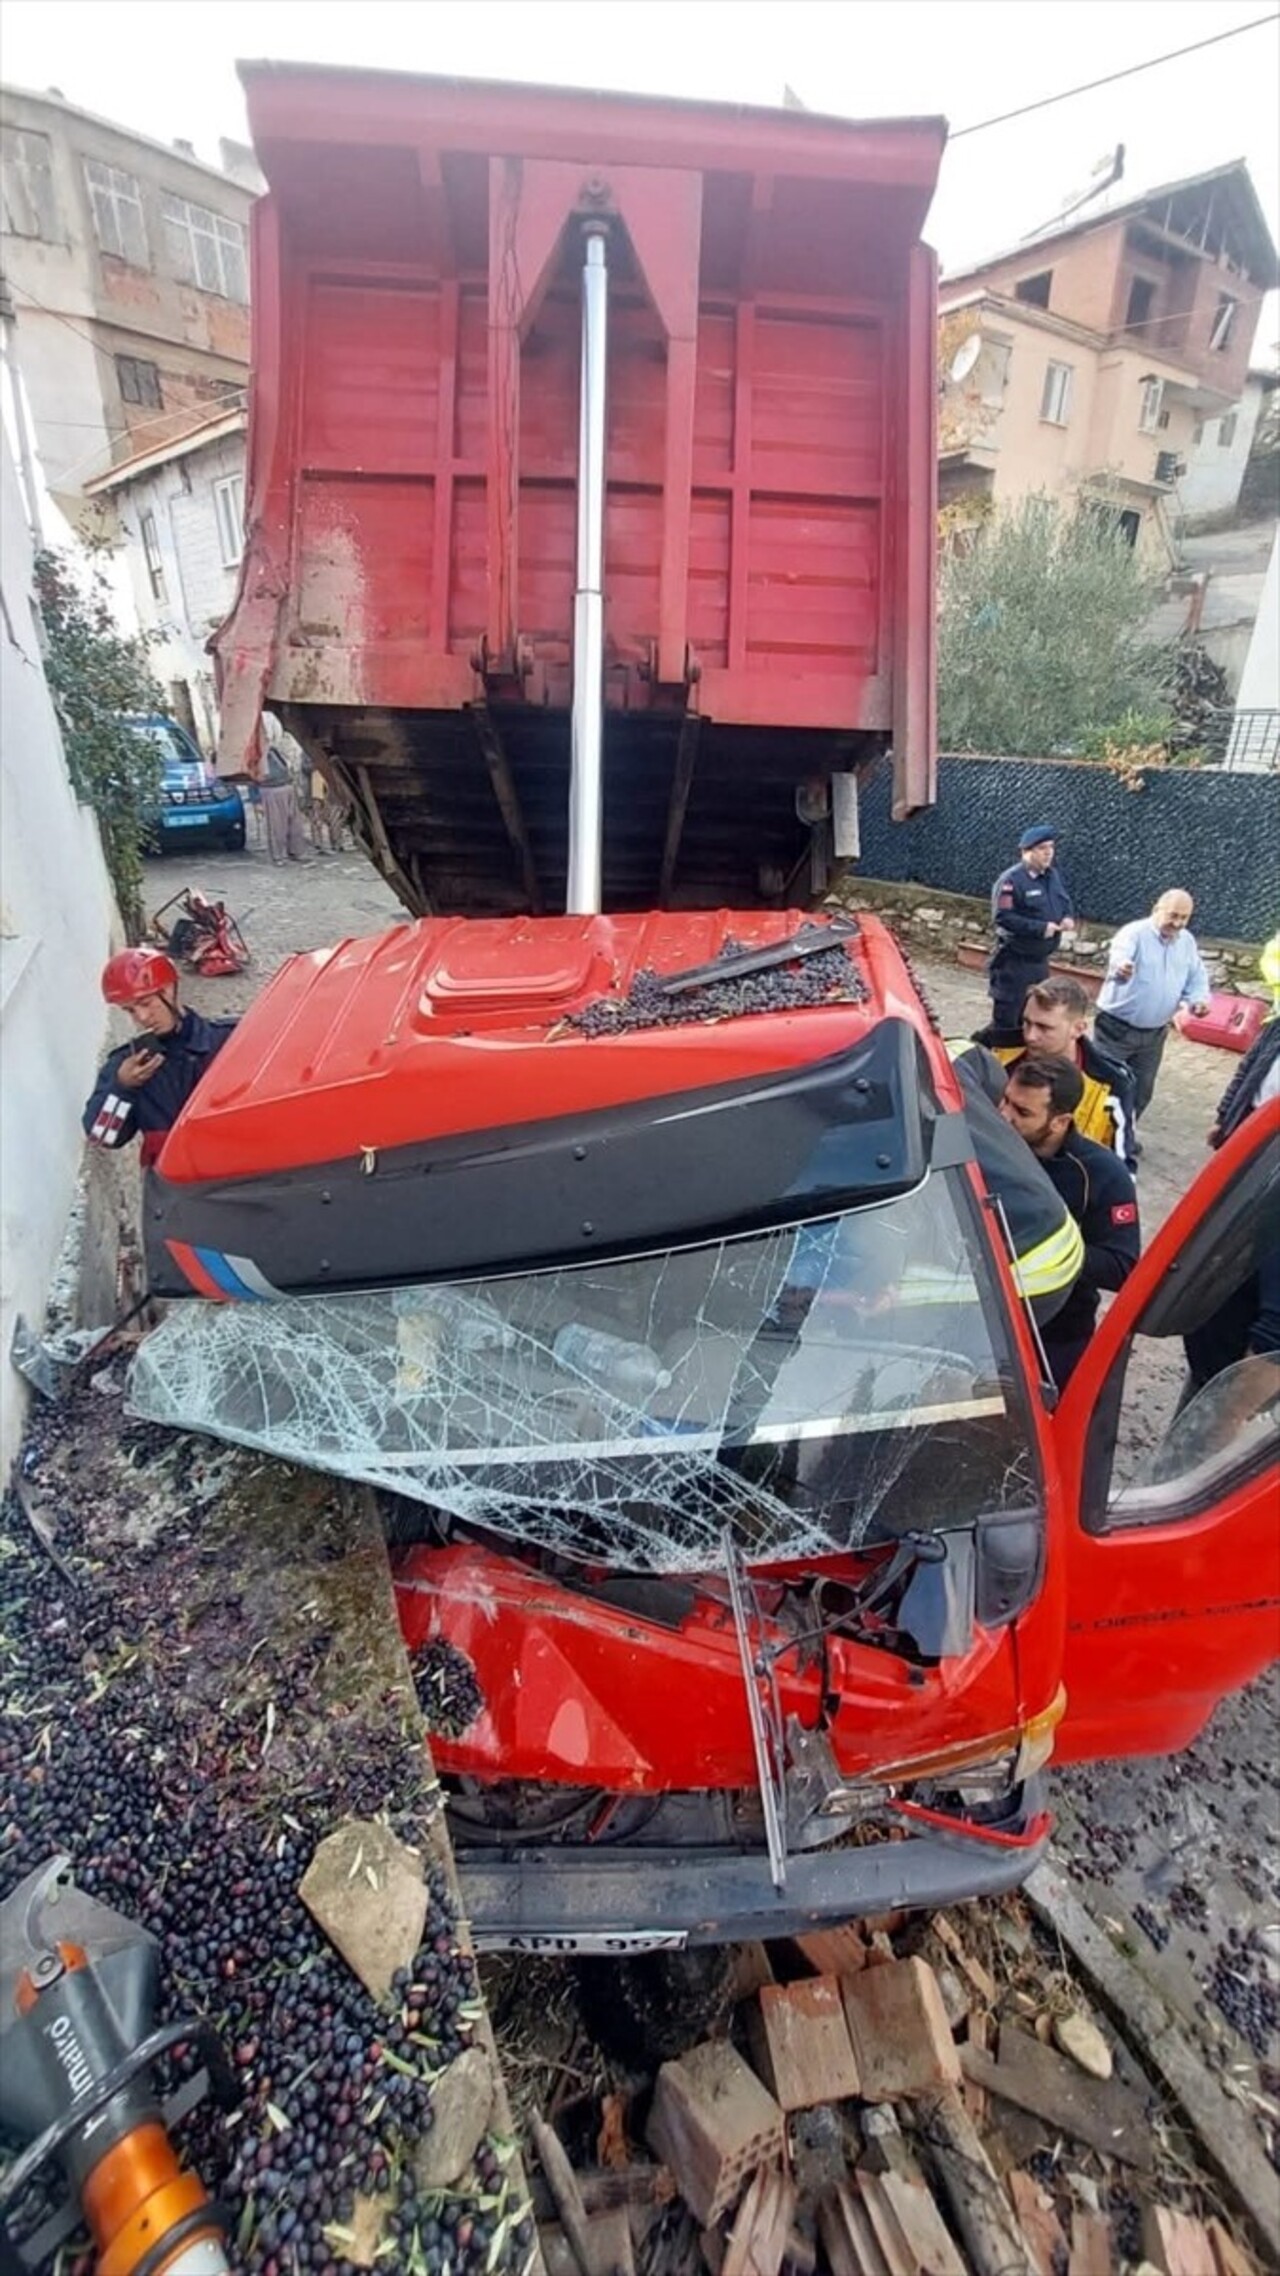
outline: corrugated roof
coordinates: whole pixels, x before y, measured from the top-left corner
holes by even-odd
[[[245,429],[248,415],[243,407],[220,413],[178,436],[133,455],[86,482],[83,487],[86,495],[103,494],[122,486],[159,467],[211,445]]]

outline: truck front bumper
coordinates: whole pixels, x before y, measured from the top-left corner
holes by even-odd
[[[784,1886],[775,1889],[764,1851],[554,1845],[499,1853],[464,1849],[457,1851],[464,1901],[477,1949],[576,1953],[619,1953],[792,1936],[896,1909],[932,1909],[1005,1892],[1019,1885],[1046,1853],[1050,1830],[1035,1779],[1018,1790],[997,1819],[963,1832],[931,1824],[906,1838],[789,1855]]]

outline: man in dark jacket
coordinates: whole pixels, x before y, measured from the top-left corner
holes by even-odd
[[[1029,1052],[1072,1059],[1084,1078],[1084,1093],[1073,1118],[1080,1135],[1112,1148],[1136,1175],[1135,1078],[1131,1067],[1107,1054],[1088,1031],[1092,1007],[1089,994],[1078,979],[1064,974],[1041,981],[1028,990],[1019,1031],[1001,1030],[992,1025],[976,1033],[974,1043],[987,1047],[1008,1070]]]
[[[1047,1357],[1058,1389],[1063,1390],[1087,1348],[1095,1324],[1101,1292],[1119,1290],[1139,1262],[1140,1234],[1135,1183],[1113,1150],[1080,1136],[1072,1119],[1085,1090],[1081,1072],[1069,1059],[1029,1053],[1011,1069],[999,1112],[1030,1147],[1083,1232],[1084,1266],[1069,1296],[1043,1332]]]
[[[235,1021],[209,1021],[179,1004],[179,972],[168,954],[149,948],[129,948],[114,955],[104,968],[100,985],[107,1003],[126,1009],[140,1032],[134,1039],[111,1053],[102,1067],[81,1119],[90,1143],[117,1149],[141,1135],[143,1167],[150,1167],[158,1157],[165,1137],[211,1062],[233,1031]]]
[[[1190,1374],[1187,1394],[1201,1389],[1216,1376],[1250,1356],[1263,1357],[1280,1365],[1280,1205],[1273,1194],[1264,1205],[1257,1229],[1253,1269],[1237,1287],[1229,1291],[1211,1318],[1183,1339]],[[1263,1028],[1222,1095],[1207,1142],[1217,1150],[1258,1110],[1280,1094],[1280,1017],[1273,1017]]]
[[[1254,1109],[1280,1093],[1280,1014],[1268,1020],[1241,1061],[1221,1097],[1208,1137],[1208,1145],[1216,1151],[1240,1126]]]
[[[1053,826],[1039,823],[1024,830],[1019,840],[1020,860],[1000,875],[992,888],[991,905],[996,944],[987,966],[995,1027],[1001,1029],[1018,1029],[1028,989],[1048,976],[1050,957],[1062,934],[1075,929],[1070,896],[1056,863]]]

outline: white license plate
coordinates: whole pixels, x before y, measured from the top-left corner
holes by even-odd
[[[555,1956],[576,1954],[614,1956],[685,1948],[688,1939],[684,1931],[622,1932],[614,1934],[535,1933],[506,1935],[478,1929],[472,1932],[476,1951],[512,1951]]]
[[[208,823],[211,818],[207,812],[197,811],[168,811],[165,816],[165,826],[197,826]]]

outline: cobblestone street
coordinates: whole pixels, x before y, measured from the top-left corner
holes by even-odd
[[[1276,2018],[1280,1906],[1274,1863],[1280,1802],[1275,1740],[1280,1687],[1274,1671],[1226,1705],[1194,1749],[1178,1757],[1106,1765],[1062,1775],[1053,1794],[1060,1817],[1059,1850],[1096,1918],[1122,1924],[1131,1953],[1184,2015],[1212,2056],[1248,2094],[1258,2082],[1251,2055],[1264,2053],[1258,2017]],[[148,903],[153,909],[186,883],[228,900],[248,939],[254,962],[242,980],[190,985],[191,1001],[211,1015],[242,1011],[286,956],[406,920],[399,903],[362,855],[316,856],[275,869],[253,844],[244,854],[207,854],[196,866],[169,858],[148,864]],[[1149,1239],[1206,1158],[1204,1138],[1235,1058],[1173,1037],[1145,1124],[1140,1196],[1145,1237]],[[1126,1400],[1125,1425],[1131,1455],[1150,1443],[1176,1398],[1182,1374],[1180,1349],[1144,1348],[1137,1398]],[[917,955],[912,960],[946,1034],[965,1036],[989,1015],[981,975]]]

